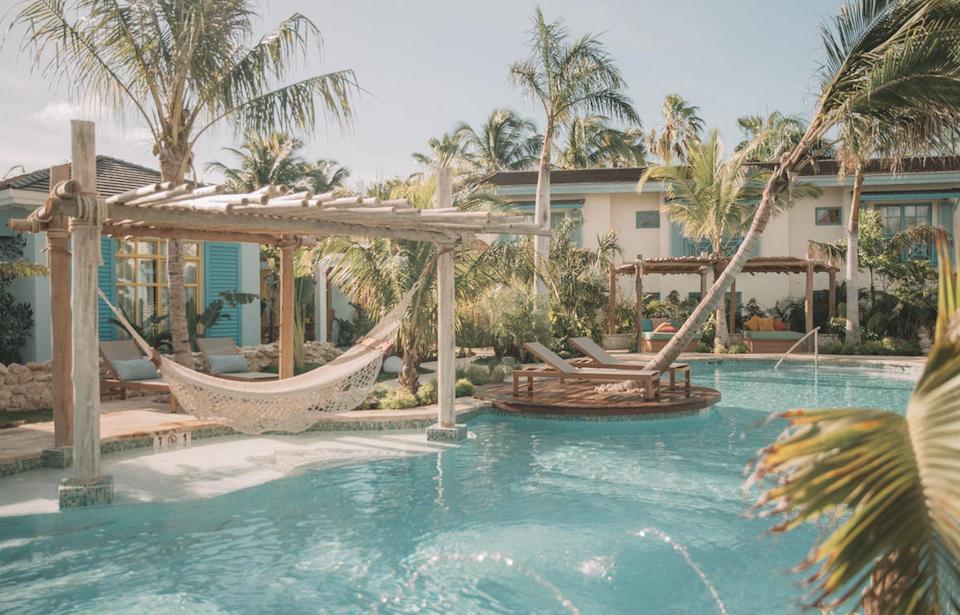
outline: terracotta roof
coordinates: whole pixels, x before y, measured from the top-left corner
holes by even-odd
[[[636,183],[646,168],[626,168],[581,169],[573,170],[552,170],[551,175],[551,184],[567,184],[613,182]],[[903,161],[898,170],[899,174],[960,171],[960,157],[929,157],[921,159],[912,159]],[[487,179],[489,183],[499,186],[528,185],[535,185],[537,181],[537,171],[498,172]],[[838,161],[830,159],[823,159],[799,169],[799,174],[805,176],[837,176],[839,168]],[[888,160],[872,160],[867,167],[867,174],[888,174],[892,171]],[[773,167],[772,164],[763,163],[757,166]]]
[[[112,157],[101,155],[97,155],[97,174],[98,192],[103,196],[110,196],[153,183],[159,182],[161,177],[159,171]],[[41,192],[45,193],[49,192],[49,168],[46,168],[10,178],[0,182],[0,190],[13,189]]]

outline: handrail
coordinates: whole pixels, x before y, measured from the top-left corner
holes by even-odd
[[[818,334],[820,327],[818,326],[806,334],[801,338],[783,354],[777,363],[775,364],[774,371],[776,371],[780,365],[792,351],[796,348],[812,334],[814,337],[814,345],[815,367],[818,367],[819,357],[819,351]]]

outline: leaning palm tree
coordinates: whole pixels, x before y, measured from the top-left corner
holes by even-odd
[[[609,119],[601,115],[575,116],[566,129],[566,141],[559,147],[558,166],[564,169],[571,169],[625,167],[637,167],[644,165],[646,154],[643,132],[639,129],[629,128],[623,130],[609,126]]]
[[[689,142],[698,140],[704,128],[704,122],[699,115],[699,107],[691,104],[678,94],[668,94],[663,101],[661,109],[663,120],[663,125],[659,131],[651,130],[647,137],[649,150],[660,159],[662,164],[671,165],[675,159],[683,159],[685,155],[685,145]]]
[[[638,191],[649,181],[660,182],[664,185],[664,212],[674,221],[682,224],[686,236],[697,241],[705,241],[710,248],[710,256],[716,259],[728,255],[731,241],[736,241],[747,228],[756,203],[763,189],[768,172],[754,166],[747,165],[754,148],[762,145],[762,139],[756,139],[751,146],[740,149],[729,158],[725,157],[723,142],[714,129],[705,141],[691,140],[684,146],[685,165],[659,165],[648,168],[640,178]],[[719,301],[716,310],[716,326],[715,347],[718,351],[729,346],[729,332],[725,306]],[[792,197],[812,196],[820,191],[808,184],[796,183],[789,192]],[[777,199],[777,207],[785,207],[789,202],[785,193]],[[714,271],[715,278],[720,271]]]
[[[239,167],[231,167],[217,161],[207,164],[207,170],[222,173],[226,179],[225,183],[229,189],[238,192],[249,192],[268,184],[281,184],[292,186],[302,181],[305,162],[299,155],[303,142],[284,133],[272,133],[265,136],[248,134],[240,148],[223,148],[239,159]]]
[[[640,119],[624,92],[626,85],[618,68],[596,36],[588,35],[572,40],[562,21],[547,22],[541,10],[537,7],[529,46],[530,54],[528,58],[511,66],[510,73],[513,82],[521,88],[526,96],[542,108],[544,119],[543,142],[539,158],[534,220],[541,227],[548,228],[550,223],[550,184],[551,156],[557,131],[574,116],[580,114],[601,114],[639,127]],[[534,239],[534,258],[538,269],[542,269],[543,261],[549,258],[549,237],[543,236]],[[534,291],[541,297],[546,291],[541,279],[535,278]]]
[[[891,126],[909,119],[918,109],[924,109],[941,124],[960,123],[960,55],[956,51],[956,41],[960,34],[960,3],[955,0],[848,0],[831,23],[822,29],[826,58],[820,77],[820,93],[815,112],[799,144],[783,155],[771,173],[745,238],[725,269],[675,336],[649,363],[649,368],[660,368],[675,360],[701,327],[741,270],[774,212],[778,196],[788,188],[790,178],[809,158],[811,151],[830,129],[854,117]]]
[[[193,162],[193,151],[197,140],[213,127],[226,122],[242,132],[264,133],[276,129],[314,129],[318,110],[326,111],[337,123],[348,123],[352,115],[351,99],[358,88],[353,71],[345,70],[316,75],[283,85],[294,72],[294,59],[314,57],[320,50],[320,33],[314,23],[297,12],[259,40],[249,44],[259,3],[254,0],[225,0],[197,2],[168,0],[21,0],[12,25],[25,27],[23,46],[35,57],[35,67],[46,76],[65,78],[81,101],[104,105],[135,117],[150,129],[163,180],[181,184]],[[188,365],[192,363],[186,319],[182,255],[179,241],[171,239],[168,244],[168,268],[170,318],[176,361]]]
[[[737,145],[737,150],[753,146],[753,153],[750,158],[754,161],[765,162],[777,161],[781,155],[796,146],[800,141],[806,129],[806,123],[801,117],[794,115],[786,115],[774,110],[766,116],[758,114],[741,117],[736,121],[745,139]],[[761,139],[760,143],[756,145],[757,139]]]
[[[788,420],[788,427],[776,442],[761,450],[745,489],[772,478],[773,485],[763,492],[755,506],[765,513],[783,518],[772,530],[785,533],[809,522],[820,522],[824,530],[799,569],[814,569],[805,582],[812,587],[808,599],[815,608],[834,609],[854,600],[853,609],[873,614],[934,615],[960,612],[960,460],[956,437],[960,427],[960,296],[947,251],[941,244],[939,306],[934,346],[904,415],[893,411],[857,408],[784,411],[772,417]]]
[[[537,132],[535,124],[531,121],[523,118],[510,109],[494,109],[478,130],[463,122],[454,128],[454,133],[461,135],[468,152],[467,156],[477,177],[483,177],[501,171],[513,171],[529,169],[535,166],[542,143],[542,138]]]
[[[329,192],[342,187],[351,174],[350,169],[340,165],[336,160],[328,159],[319,159],[314,162],[304,164],[302,171],[303,176],[299,184],[316,194]]]

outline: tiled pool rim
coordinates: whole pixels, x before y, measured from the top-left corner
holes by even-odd
[[[101,454],[106,455],[134,449],[152,447],[157,435],[189,431],[192,439],[206,439],[244,434],[225,426],[202,426],[194,429],[182,427],[171,429],[159,429],[148,434],[121,436],[101,442]],[[414,418],[402,417],[393,419],[321,421],[306,431],[338,432],[424,430],[436,423],[436,416]],[[818,362],[822,365],[845,367],[862,367],[895,371],[900,373],[916,370],[918,377],[926,357],[885,357],[850,355],[821,355]],[[0,478],[36,469],[47,468],[68,468],[72,462],[72,447],[48,449],[34,455],[7,462],[0,463]],[[678,416],[659,414],[601,417],[587,417],[537,414],[528,416],[548,420],[604,420],[611,421],[658,420]],[[742,355],[683,355],[683,361],[715,363],[748,361],[755,362],[768,362],[775,360],[770,356]],[[527,416],[521,413],[503,412],[480,400],[472,409],[457,413],[457,421],[467,422],[483,414],[495,414],[507,416]],[[806,355],[788,356],[786,363],[814,363],[814,357]],[[708,409],[684,414],[688,416],[712,411]]]

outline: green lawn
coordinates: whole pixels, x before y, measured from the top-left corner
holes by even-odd
[[[41,410],[19,411],[0,410],[0,429],[15,427],[23,424],[50,421],[52,420],[52,409],[39,409]]]

